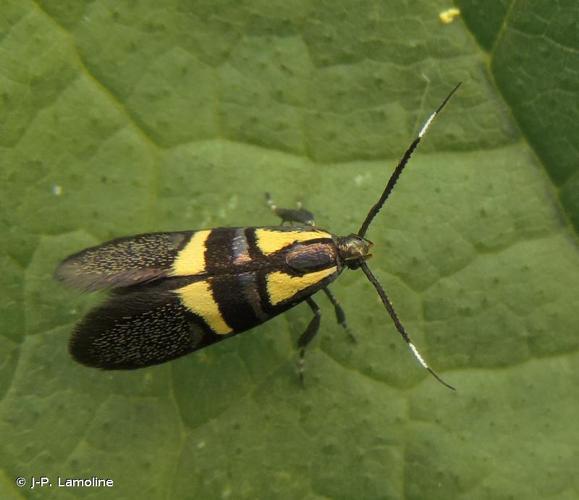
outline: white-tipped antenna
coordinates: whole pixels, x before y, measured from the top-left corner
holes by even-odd
[[[463,82],[459,82],[451,91],[435,111],[431,114],[422,127],[418,135],[410,145],[405,152],[391,176],[384,191],[378,201],[372,206],[358,232],[358,236],[364,237],[367,231],[369,226],[374,218],[379,212],[392,191],[398,179],[414,151],[437,115],[444,107]]]
[[[443,380],[426,362],[415,346],[398,317],[393,306],[382,287],[373,274],[365,262],[361,262],[360,267],[377,291],[384,305],[392,319],[397,330],[409,347],[414,356],[423,367],[439,382],[443,385],[452,390],[456,390],[455,388]]]

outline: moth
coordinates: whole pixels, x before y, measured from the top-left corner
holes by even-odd
[[[440,382],[451,389],[428,365],[411,340],[386,293],[366,263],[373,245],[366,237],[368,229],[388,198],[413,153],[433,121],[459,87],[459,83],[428,118],[396,166],[381,196],[371,208],[356,234],[339,236],[315,226],[313,214],[302,207],[287,209],[277,207],[267,194],[267,202],[274,213],[282,219],[282,225],[259,227],[225,227],[190,231],[149,233],[115,239],[81,251],[65,259],[56,270],[56,277],[65,284],[86,291],[108,290],[111,294],[105,302],[88,313],[75,328],[69,346],[72,357],[84,365],[108,370],[135,369],[163,363],[206,347],[251,329],[303,302],[309,306],[313,315],[298,341],[300,377],[303,381],[303,363],[306,347],[319,331],[321,314],[313,295],[322,291],[333,304],[338,323],[349,333],[344,311],[328,286],[346,269],[360,269],[373,285],[399,333],[419,363]]]

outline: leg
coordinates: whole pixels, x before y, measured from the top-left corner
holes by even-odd
[[[303,334],[300,337],[298,341],[299,356],[298,365],[298,372],[301,384],[304,385],[304,365],[305,349],[319,331],[321,316],[319,307],[313,299],[310,297],[306,299],[306,301],[312,310],[314,315]]]
[[[315,226],[314,216],[311,212],[303,208],[299,202],[297,209],[288,209],[277,207],[274,203],[269,193],[266,193],[266,201],[272,212],[282,219],[282,223],[287,222],[291,223],[296,222],[308,226]]]
[[[353,342],[356,342],[356,338],[351,331],[347,323],[344,311],[340,304],[328,287],[322,289],[326,295],[329,299],[333,305],[335,309],[336,319],[338,323],[345,331],[349,337]]]

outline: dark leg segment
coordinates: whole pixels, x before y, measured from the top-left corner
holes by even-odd
[[[307,346],[313,339],[318,332],[319,331],[321,316],[319,307],[313,299],[310,297],[306,299],[306,301],[312,310],[314,315],[303,334],[299,337],[298,344],[299,355],[298,364],[298,372],[301,384],[304,385],[304,366],[305,350]]]
[[[323,290],[326,295],[333,305],[335,309],[336,319],[338,323],[345,331],[349,337],[353,342],[357,342],[356,338],[351,331],[347,323],[344,311],[337,299],[330,290],[326,286]]]
[[[293,222],[308,226],[315,226],[314,214],[302,207],[300,202],[297,209],[289,209],[277,207],[271,198],[270,194],[266,192],[266,201],[272,212],[282,219],[282,225],[286,222],[295,223]]]

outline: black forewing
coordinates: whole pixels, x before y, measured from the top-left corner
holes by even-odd
[[[121,293],[115,293],[103,304],[90,311],[77,326],[70,340],[69,349],[74,359],[84,365],[105,369],[135,369],[162,363],[176,358],[221,340],[223,336],[215,335],[200,318],[190,312],[181,302],[174,289],[200,278],[170,278],[162,281],[158,284],[145,285],[132,289],[122,289]]]
[[[149,282],[168,276],[172,265],[178,253],[190,239],[195,231],[179,232],[151,233],[115,239],[97,246],[85,249],[65,259],[58,267],[55,274],[56,278],[70,286],[88,291],[126,287]]]

